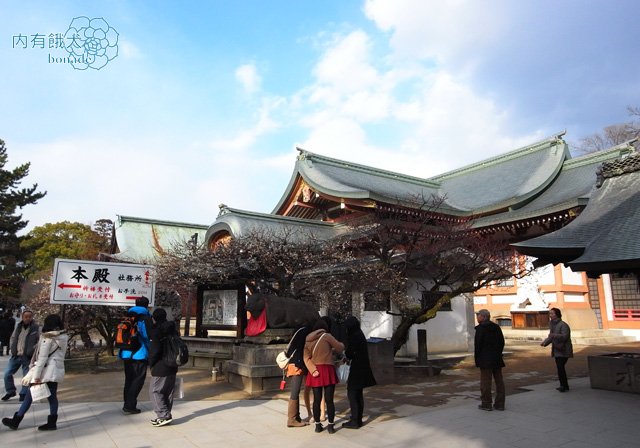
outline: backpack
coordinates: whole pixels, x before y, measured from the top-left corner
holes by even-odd
[[[177,333],[173,333],[164,338],[163,349],[163,360],[168,367],[177,367],[185,365],[188,361],[189,357],[188,347],[187,346]]]
[[[141,345],[138,339],[137,322],[137,317],[128,315],[121,319],[116,328],[114,338],[114,347],[125,350],[136,351],[141,347]]]

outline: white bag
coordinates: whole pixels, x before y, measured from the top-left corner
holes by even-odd
[[[36,401],[47,398],[51,395],[48,385],[45,383],[41,383],[37,384],[32,384],[29,389],[31,394],[32,400]]]
[[[349,376],[350,370],[350,364],[346,363],[343,363],[338,366],[337,371],[337,375],[340,383],[343,384],[347,384]]]
[[[287,366],[289,364],[290,360],[293,355],[293,353],[291,357],[287,357],[285,353],[285,351],[279,352],[276,358],[276,362],[279,368],[284,370]]]

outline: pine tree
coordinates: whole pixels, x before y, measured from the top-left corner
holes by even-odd
[[[20,246],[21,237],[17,235],[29,222],[22,219],[22,214],[18,211],[29,204],[34,204],[40,199],[45,196],[46,192],[37,192],[37,184],[27,188],[19,188],[21,181],[28,175],[30,163],[25,163],[11,170],[5,169],[8,159],[4,140],[0,139],[0,302],[15,302],[20,295],[20,288],[23,278],[24,262],[25,256],[24,251]]]

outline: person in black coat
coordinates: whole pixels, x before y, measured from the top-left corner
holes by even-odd
[[[490,320],[490,311],[483,309],[477,312],[477,318],[478,324],[475,328],[475,338],[474,342],[475,350],[475,363],[476,367],[480,368],[481,376],[480,384],[481,390],[481,403],[478,407],[482,410],[490,411],[493,409],[504,411],[505,403],[505,387],[501,368],[505,366],[503,359],[503,351],[505,343],[502,331],[500,326]],[[496,384],[496,395],[492,405],[492,376]]]
[[[351,415],[350,420],[342,425],[344,428],[357,429],[363,425],[363,420],[364,402],[363,389],[377,384],[370,365],[367,341],[361,329],[360,324],[357,318],[353,316],[349,316],[345,321],[344,325],[347,333],[345,356],[350,364],[350,369],[347,384],[347,394],[351,411]]]
[[[168,366],[163,359],[165,342],[166,338],[172,334],[177,334],[175,323],[172,321],[167,321],[167,315],[165,309],[159,308],[153,311],[152,318],[153,324],[149,332],[150,345],[149,348],[149,364],[151,368],[151,381],[149,391],[150,396],[157,418],[151,421],[151,424],[158,427],[170,424],[172,420],[172,414],[173,396],[175,387],[178,368],[174,366]]]
[[[6,312],[0,319],[0,356],[4,355],[5,348],[6,346],[6,354],[9,355],[10,343],[10,338],[16,326],[16,322],[13,318],[10,312]]]

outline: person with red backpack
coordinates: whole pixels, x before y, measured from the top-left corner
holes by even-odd
[[[124,361],[124,368],[125,380],[123,394],[124,401],[123,412],[126,414],[137,414],[141,412],[137,407],[137,399],[139,394],[143,387],[147,373],[149,345],[148,329],[150,328],[151,318],[148,308],[149,304],[149,299],[143,296],[136,299],[135,306],[130,308],[127,312],[127,316],[133,319],[133,328],[131,328],[132,333],[121,335],[123,326],[126,329],[126,323],[121,323],[117,331],[116,340],[116,346],[118,346],[118,340],[122,340],[118,357]]]

